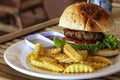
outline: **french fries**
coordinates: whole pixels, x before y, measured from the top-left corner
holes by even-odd
[[[92,66],[84,64],[71,64],[73,65],[69,65],[64,71],[64,73],[76,73],[83,72],[81,73],[93,72],[94,70],[94,68]]]
[[[114,64],[110,59],[100,56],[90,56],[86,59],[90,62],[97,62],[104,63],[110,65]]]
[[[58,60],[59,62],[64,63],[69,63],[74,62],[74,60],[70,58],[70,57],[63,53],[59,53],[61,54],[57,54],[54,58]]]
[[[82,56],[74,49],[72,47],[70,44],[66,44],[63,49],[63,52],[66,54],[72,59],[76,62],[80,62],[82,60]]]
[[[85,50],[80,51],[76,51],[70,44],[65,44],[64,49],[63,47],[63,52],[61,48],[45,49],[44,51],[39,43],[38,42],[35,46],[35,49],[27,55],[26,59],[28,59],[25,61],[29,60],[31,65],[39,69],[43,69],[53,71],[55,72],[66,73],[64,74],[69,73],[90,73],[105,67],[109,65],[112,65],[113,63],[114,62],[109,59],[104,57],[98,56],[92,56],[87,54],[89,53]]]

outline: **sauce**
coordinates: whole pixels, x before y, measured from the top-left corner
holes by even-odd
[[[63,38],[59,36],[55,36],[47,35],[48,36],[44,36],[50,39],[51,40],[53,40],[54,37],[59,38]]]

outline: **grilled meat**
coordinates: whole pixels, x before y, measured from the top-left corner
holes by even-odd
[[[64,35],[68,38],[69,38],[82,41],[92,41],[90,42],[95,41],[102,41],[104,39],[105,35],[101,32],[92,32],[80,30],[74,30],[66,28],[64,30]]]

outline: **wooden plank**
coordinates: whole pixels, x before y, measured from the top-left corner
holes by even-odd
[[[11,42],[6,42],[5,45],[10,46],[15,43]]]
[[[119,72],[116,74],[120,76],[120,72]]]
[[[2,44],[4,45],[0,45],[0,48],[2,49],[6,49],[10,46],[6,45]]]
[[[1,31],[10,32],[17,31],[19,29],[17,28],[16,27],[12,25],[8,25],[6,24],[0,23],[0,29]]]
[[[15,40],[11,41],[15,43],[21,41],[20,39],[14,39]]]
[[[120,7],[120,3],[114,2],[112,3],[112,7]]]
[[[0,53],[4,53],[5,49],[1,49],[0,47]]]
[[[44,30],[49,31],[56,31],[62,33],[63,33],[63,28],[58,26],[51,26],[53,27],[49,27]]]
[[[58,23],[58,18],[44,22],[40,24],[39,24],[26,28],[22,30],[21,30],[8,34],[5,35],[0,37],[0,43],[2,43],[9,40],[19,37],[23,35],[28,34],[35,31],[45,28],[49,26],[51,26]]]
[[[10,79],[0,76],[0,79],[3,80],[10,80]]]
[[[102,77],[103,78],[99,78],[89,79],[92,80],[108,80],[108,78]]]
[[[3,58],[3,53],[0,53],[0,58]]]
[[[5,74],[4,77],[11,79],[11,80],[46,80],[47,79],[37,78],[37,77],[33,77],[33,76],[31,76],[21,73],[11,68],[9,66],[3,65],[0,64],[0,75],[2,75],[3,72]],[[6,74],[8,74],[6,75]],[[7,76],[8,75],[8,76]]]
[[[0,58],[0,64],[5,64],[6,66],[6,63],[3,58]]]
[[[120,80],[120,76],[116,75],[109,75],[111,76],[107,76],[105,77],[111,80]]]
[[[4,72],[0,70],[0,75],[3,77],[7,78],[11,80],[27,80],[27,79],[19,77],[20,76],[17,76]]]

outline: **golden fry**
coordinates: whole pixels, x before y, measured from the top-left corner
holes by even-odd
[[[103,68],[109,65],[112,65],[113,63],[113,61],[107,58],[99,56],[89,56],[87,51],[85,50],[80,51],[76,51],[70,44],[66,44],[63,49],[63,53],[61,48],[56,48],[43,50],[40,44],[38,42],[35,46],[35,49],[28,54],[26,58],[27,58],[28,61],[29,59],[30,64],[35,67],[44,69],[56,72],[69,73],[85,73],[94,72],[95,70]]]
[[[51,62],[46,60],[43,61],[44,67],[45,69],[57,72],[62,72],[64,69],[64,67],[56,63]]]
[[[72,59],[64,53],[60,53],[54,56],[56,57],[53,57],[59,61],[59,62],[64,63],[70,63],[75,61]]]
[[[38,60],[40,56],[39,55],[34,53],[34,51],[30,52],[27,56],[27,57],[30,61],[31,59]]]
[[[65,44],[63,50],[65,54],[66,54],[72,59],[76,62],[80,62],[82,60],[82,56],[73,48],[72,47],[70,44]]]
[[[112,65],[113,63],[113,61],[107,58],[100,56],[89,56],[87,59],[88,61],[95,62],[105,63],[109,65]]]
[[[38,43],[36,43],[35,46],[34,53],[36,54],[40,54],[42,49],[41,45]]]
[[[107,66],[107,64],[98,62],[83,62],[86,64],[91,65],[94,69],[98,69],[103,68]]]
[[[42,57],[38,59],[41,61],[48,61],[53,63],[57,63],[57,60],[54,59],[50,57]]]
[[[73,65],[69,65],[64,71],[64,73],[81,73],[79,72],[85,73],[90,72],[94,72],[94,68],[89,65],[83,64],[71,64]]]
[[[44,68],[44,66],[43,62],[40,62],[42,61],[32,59],[31,61],[31,65],[41,68]]]
[[[77,51],[83,58],[84,59],[88,57],[88,51],[86,50],[80,50],[82,51]]]
[[[54,54],[61,53],[62,49],[61,51],[61,48],[55,48],[51,49],[47,49],[43,51],[44,56],[54,57],[56,55]]]
[[[35,66],[36,67],[49,70],[57,72],[60,72],[64,70],[64,67],[56,63],[56,62],[49,58],[42,58],[41,60],[37,60],[31,59],[31,65]]]

